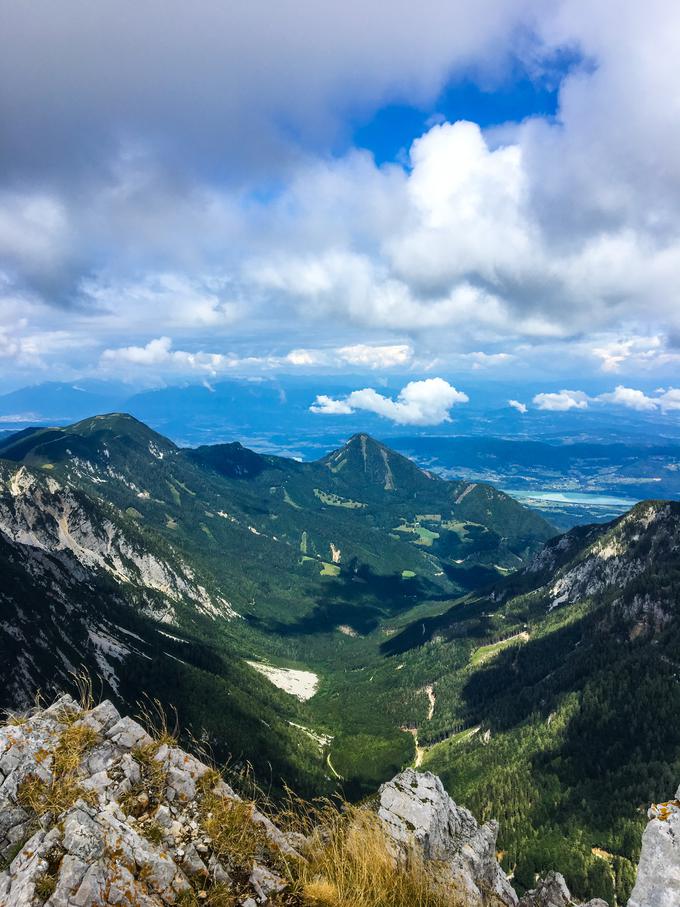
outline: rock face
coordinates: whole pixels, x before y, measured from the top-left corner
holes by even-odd
[[[179,748],[152,739],[139,724],[120,715],[109,701],[85,713],[66,695],[49,708],[0,728],[0,868],[0,907],[90,907],[113,904],[141,907],[199,903],[220,886],[249,907],[267,902],[269,894],[284,887],[281,878],[259,859],[276,861],[275,854],[295,854],[286,838],[266,817],[244,804],[218,774]],[[213,814],[206,809],[223,809],[226,825],[236,815],[245,828],[254,848],[239,859],[220,848],[222,829],[205,831]]]
[[[649,812],[650,820],[643,835],[636,883],[627,907],[677,907],[680,903],[680,787],[674,800],[652,806]]]
[[[381,787],[379,792],[380,802],[378,814],[398,847],[414,843],[421,848],[425,859],[445,862],[454,883],[461,891],[470,907],[485,907],[492,904],[501,904],[513,907],[518,903],[518,898],[497,861],[495,851],[498,827],[494,821],[480,827],[469,811],[456,805],[446,792],[440,779],[429,772],[421,773],[408,769]]]
[[[536,888],[530,891],[519,901],[519,907],[572,907],[576,907],[563,877],[559,872],[549,872]],[[593,899],[581,907],[607,907],[606,903],[600,899]]]
[[[380,788],[378,813],[391,837],[399,848],[414,844],[420,848],[425,859],[442,862],[454,888],[459,891],[467,907],[577,907],[561,874],[552,872],[520,900],[498,862],[496,856],[497,822],[490,822],[480,826],[468,810],[457,805],[446,792],[440,779],[429,772],[421,773],[408,769]],[[609,907],[603,900],[594,899],[579,907]],[[680,900],[663,902],[662,907],[679,906]],[[649,907],[645,901],[635,907]]]

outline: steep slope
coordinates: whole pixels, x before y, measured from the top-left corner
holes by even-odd
[[[69,552],[80,566],[105,572],[127,588],[127,592],[156,617],[171,623],[177,623],[177,608],[183,605],[200,613],[230,618],[236,615],[226,600],[216,595],[211,596],[190,567],[172,547],[143,533],[132,520],[104,502],[94,501],[77,489],[62,484],[50,475],[44,476],[23,466],[17,467],[0,460],[0,532],[10,540],[48,552]]]
[[[173,738],[121,716],[110,701],[81,706],[63,695],[49,708],[12,716],[0,729],[0,904],[4,907],[32,907],[37,904],[142,907],[207,904],[217,907],[251,905],[400,907],[577,907],[559,873],[552,873],[521,901],[498,864],[495,849],[498,827],[495,821],[480,825],[468,810],[451,801],[437,777],[406,770],[381,787],[371,804],[338,810],[296,800],[296,816],[274,813],[290,830],[287,834],[252,801],[244,801],[216,770],[182,749]],[[581,907],[608,907],[600,900]],[[663,907],[655,897],[645,907]]]
[[[113,507],[91,499],[82,492],[23,466],[0,461],[0,571],[3,579],[0,594],[0,708],[26,707],[40,690],[44,694],[74,682],[71,673],[85,667],[117,701],[133,708],[145,693],[177,707],[187,728],[210,742],[215,750],[238,757],[257,740],[257,759],[263,769],[289,779],[307,774],[309,783],[321,782],[319,748],[289,722],[300,723],[299,707],[293,699],[276,690],[237,656],[234,644],[223,638],[217,646],[211,642],[215,625],[236,617],[226,600],[207,590],[194,570],[163,540],[150,536]],[[277,727],[276,736],[266,729]]]
[[[361,772],[353,791],[360,794],[409,762],[415,743],[401,728],[419,709],[421,681],[386,669],[373,689],[356,696],[355,683],[371,665],[383,671],[379,645],[394,634],[395,622],[443,607],[480,579],[494,580],[525,561],[553,531],[543,520],[490,487],[436,479],[366,435],[356,437],[329,457],[310,463],[257,454],[235,443],[182,450],[127,415],[109,414],[59,429],[31,429],[0,444],[0,456],[10,459],[5,526],[7,537],[54,552],[68,549],[81,565],[104,572],[151,618],[166,620],[227,659],[232,652],[269,665],[269,676],[282,680],[290,670],[312,671],[319,676],[318,692],[302,710],[299,723],[333,739],[333,760],[348,779]],[[32,477],[26,488],[19,507],[9,488],[19,475]]]
[[[542,519],[490,487],[447,482],[429,476],[406,459],[364,435],[354,437],[344,448],[316,463],[304,464],[278,457],[261,456],[234,443],[183,451],[130,416],[114,414],[86,420],[64,429],[30,429],[0,444],[0,456],[40,468],[126,511],[174,545],[194,565],[211,574],[238,613],[289,621],[313,615],[319,591],[326,597],[332,577],[338,592],[358,570],[371,586],[375,576],[394,577],[392,596],[398,611],[418,591],[422,596],[460,591],[470,585],[470,572],[484,565],[484,577],[497,578],[499,570],[514,568],[553,532]],[[406,588],[399,581],[403,574],[418,578]],[[263,561],[270,565],[263,590]]]
[[[642,816],[635,807],[661,798],[680,771],[680,732],[675,718],[680,706],[680,503],[644,502],[610,525],[577,528],[550,542],[523,571],[479,593],[467,596],[444,613],[408,627],[384,646],[409,663],[427,656],[445,666],[432,686],[437,705],[431,720],[418,723],[424,766],[440,773],[451,793],[472,803],[481,815],[498,814],[506,830],[500,843],[519,883],[529,886],[534,873],[559,864],[577,895],[592,892],[624,902],[632,886]]]

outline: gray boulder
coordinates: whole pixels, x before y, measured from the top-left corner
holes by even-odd
[[[469,811],[456,805],[446,792],[440,779],[431,773],[408,769],[380,788],[378,814],[398,850],[416,845],[426,859],[441,862],[445,865],[453,886],[459,890],[468,907],[486,907],[499,904],[514,907],[519,901],[496,858],[497,823],[493,822],[480,826]]]
[[[559,872],[550,872],[539,883],[536,889],[530,891],[519,901],[519,907],[579,907],[572,899],[564,878]],[[602,899],[594,899],[585,904],[580,907],[609,907]]]
[[[676,793],[676,799],[665,803],[655,804],[649,811],[650,820],[644,832],[636,882],[627,907],[678,907],[680,903],[680,787]]]

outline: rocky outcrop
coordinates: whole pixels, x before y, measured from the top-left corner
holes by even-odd
[[[115,508],[92,501],[81,491],[62,484],[51,476],[40,475],[24,466],[0,462],[0,533],[15,543],[55,555],[69,554],[68,562],[77,564],[80,578],[101,570],[118,582],[135,588],[141,595],[141,604],[167,623],[175,623],[175,607],[184,601],[212,618],[237,616],[227,601],[220,596],[211,596],[197,578],[192,568],[172,549],[152,551],[133,525],[125,522]],[[159,615],[159,597],[164,604]]]
[[[122,717],[108,700],[93,708],[83,709],[69,696],[63,696],[48,708],[12,717],[0,729],[0,907],[101,907],[112,904],[134,907],[211,904],[250,907],[281,902],[278,897],[283,891],[289,903],[304,903],[284,888],[310,855],[310,841],[298,833],[286,835],[251,803],[244,802],[216,771],[180,748],[166,734],[152,736],[130,717]],[[436,776],[408,769],[380,788],[377,811],[396,861],[412,853],[414,846],[432,867],[433,878],[467,907],[575,907],[562,876],[552,873],[520,901],[496,858],[497,823],[479,825],[471,813],[453,802]],[[670,907],[677,904],[678,862],[663,866],[673,856],[675,823],[680,821],[680,804],[671,806],[654,821],[664,823],[664,851],[648,829],[640,878],[658,873],[670,887],[670,899],[649,900],[653,878],[632,905],[636,907]],[[600,900],[583,907],[607,907]]]
[[[677,907],[680,903],[680,787],[675,795],[676,799],[663,803],[653,805],[648,812],[650,820],[644,832],[636,882],[627,907]]]
[[[520,900],[498,862],[496,856],[497,822],[490,822],[480,826],[472,814],[466,809],[457,805],[446,792],[440,779],[429,772],[421,773],[408,769],[380,788],[378,813],[397,848],[407,848],[415,844],[426,859],[442,863],[453,887],[460,895],[467,907],[596,907],[609,907],[604,901],[595,898],[582,906],[575,903],[561,874],[552,872]]]
[[[519,907],[577,907],[571,896],[563,876],[557,872],[549,872],[536,888],[530,891],[519,901]],[[607,903],[599,899],[593,899],[580,907],[607,907]]]
[[[226,891],[223,903],[237,902],[253,907],[284,886],[276,870],[281,855],[296,855],[286,838],[266,817],[240,799],[216,772],[175,745],[153,739],[139,723],[121,716],[109,701],[85,713],[66,695],[49,708],[27,718],[15,719],[0,729],[0,867],[0,907],[92,907],[113,904],[141,907],[200,903],[217,890]]]
[[[460,891],[469,907],[485,907],[498,904],[514,907],[519,900],[496,859],[497,824],[493,822],[480,826],[470,811],[456,805],[446,792],[440,779],[429,772],[421,773],[408,769],[380,788],[378,813],[391,837],[399,847],[406,847],[414,843],[421,849],[424,857],[445,864],[453,882]]]

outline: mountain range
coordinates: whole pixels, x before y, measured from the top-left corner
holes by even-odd
[[[0,706],[27,706],[38,688],[51,692],[69,685],[69,672],[87,668],[114,701],[129,708],[144,697],[176,707],[180,724],[221,758],[249,759],[276,789],[286,782],[311,793],[327,793],[338,786],[357,799],[410,762],[438,772],[452,795],[471,805],[481,818],[500,817],[502,864],[522,888],[530,888],[535,874],[559,866],[576,895],[623,899],[631,889],[644,806],[669,788],[680,772],[680,735],[673,719],[680,704],[677,674],[680,504],[645,501],[611,524],[577,527],[560,536],[542,517],[486,483],[441,479],[362,432],[320,460],[308,463],[257,453],[237,443],[182,448],[125,414],[108,414],[63,427],[26,429],[0,441],[0,559],[5,579],[0,599]]]

